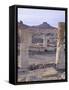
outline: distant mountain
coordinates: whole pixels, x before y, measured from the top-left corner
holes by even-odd
[[[42,24],[34,26],[30,26],[25,24],[21,21],[19,22],[18,23],[18,27],[24,29],[29,28],[33,28],[46,29],[57,29],[46,22],[43,22]]]
[[[40,29],[56,29],[56,28],[50,25],[46,22],[44,22],[41,24],[36,26],[32,26]]]
[[[25,24],[21,21],[19,22],[18,23],[18,28],[23,29],[24,29],[31,27]]]

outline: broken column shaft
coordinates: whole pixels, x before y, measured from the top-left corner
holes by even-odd
[[[64,38],[65,25],[65,23],[64,22],[60,22],[59,21],[58,26],[57,39],[57,43],[56,56],[56,64],[60,63],[60,61],[61,49],[63,48]]]

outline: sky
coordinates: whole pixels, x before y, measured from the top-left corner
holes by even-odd
[[[18,8],[18,22],[23,21],[23,23],[28,25],[33,26],[41,24],[44,22],[46,22],[51,25],[57,27],[58,27],[58,22],[65,22],[65,11],[57,10],[50,10],[44,9],[46,10],[40,9],[32,9],[22,8]]]

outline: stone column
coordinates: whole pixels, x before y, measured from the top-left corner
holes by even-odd
[[[21,31],[23,30],[19,29],[18,30],[18,40],[19,38],[18,45],[18,67],[21,68],[21,53],[20,55],[21,51]]]
[[[58,27],[57,40],[57,44],[56,57],[56,64],[60,63],[61,56],[63,49],[62,51],[63,47],[64,35],[65,27],[65,23],[64,22],[60,22],[58,23]]]
[[[26,68],[29,64],[29,54],[28,53],[29,47],[31,43],[31,32],[28,31],[30,30],[23,30],[21,34],[21,39],[20,52],[20,57],[21,61],[20,59],[21,63],[21,68]]]
[[[43,47],[45,47],[46,46],[45,35],[46,34],[41,35],[43,36]]]

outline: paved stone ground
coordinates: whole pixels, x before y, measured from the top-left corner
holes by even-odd
[[[39,68],[38,68],[31,70],[29,68],[23,69],[18,69],[18,82],[34,81],[51,80],[58,80],[65,79],[65,64],[64,51],[62,55],[63,55],[61,61],[61,63],[59,64],[57,64],[57,67],[54,63],[56,58],[56,53],[54,52],[45,52],[47,53],[43,52],[45,53],[38,52],[37,54],[33,53],[33,56],[31,53],[29,57],[30,61],[30,65],[32,65],[34,62],[35,64],[36,65],[42,64],[41,65],[47,64],[45,66],[47,67]]]
[[[60,72],[62,71],[57,71],[56,69],[52,67],[48,67],[48,68],[43,69],[31,70],[33,71],[20,72],[18,75],[18,80],[19,82],[32,81],[36,81],[49,80],[58,80],[65,79],[65,72],[64,71]],[[20,73],[21,73],[21,74],[20,75]]]

